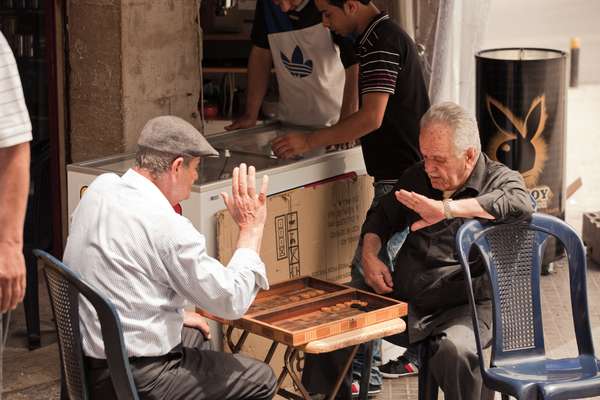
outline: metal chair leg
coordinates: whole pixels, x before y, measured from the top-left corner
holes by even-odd
[[[419,353],[420,363],[418,378],[418,400],[437,400],[439,387],[433,376],[429,373],[429,359],[431,355],[430,345],[429,340],[426,340],[421,346]]]

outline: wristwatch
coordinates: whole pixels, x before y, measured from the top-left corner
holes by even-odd
[[[452,201],[452,199],[448,199],[450,198],[442,200],[443,205],[443,209],[444,215],[447,220],[453,219],[454,217],[451,210],[450,205],[450,204]]]

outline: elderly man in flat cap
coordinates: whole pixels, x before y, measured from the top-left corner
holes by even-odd
[[[208,335],[208,328],[199,315],[183,310],[186,300],[217,316],[227,319],[237,319],[243,315],[260,289],[269,289],[265,267],[258,254],[266,216],[267,177],[263,178],[260,192],[256,191],[254,167],[242,164],[233,170],[232,195],[222,194],[225,204],[240,228],[237,249],[227,267],[207,255],[204,238],[188,219],[176,213],[172,206],[189,197],[192,185],[198,178],[197,170],[202,157],[219,155],[194,127],[181,119],[173,116],[162,116],[150,120],[142,130],[139,140],[135,166],[120,177],[111,173],[100,175],[89,187],[73,214],[71,229],[64,255],[65,263],[81,274],[84,280],[112,300],[116,307],[123,326],[125,343],[137,389],[142,399],[267,399],[273,398],[276,384],[273,372],[267,364],[245,357],[208,350],[203,335]],[[106,363],[99,323],[91,307],[83,301],[80,306],[83,347],[92,384],[92,398],[106,399],[115,397]]]

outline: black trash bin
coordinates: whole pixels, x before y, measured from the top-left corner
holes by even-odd
[[[521,173],[532,196],[536,200],[537,210],[564,219],[565,201],[564,187],[565,171],[566,53],[557,50],[532,48],[503,48],[479,51],[476,55],[476,110],[483,150],[492,159],[500,161]],[[563,253],[560,246],[549,244],[545,257],[545,265]]]

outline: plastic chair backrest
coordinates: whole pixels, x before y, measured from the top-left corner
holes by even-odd
[[[558,218],[549,215],[534,213],[530,221],[505,224],[483,223],[476,220],[467,221],[458,231],[456,240],[459,257],[465,273],[474,326],[479,326],[472,287],[469,258],[473,245],[478,249],[489,276],[492,288],[493,324],[492,354],[491,365],[496,366],[544,357],[545,353],[540,291],[540,272],[544,251],[544,243],[553,235],[564,247],[568,258],[571,302],[575,332],[579,353],[593,355],[594,351],[589,318],[586,288],[586,261],[583,243],[573,228]],[[478,351],[482,354],[479,332],[475,331]],[[483,360],[480,356],[481,370],[485,371]]]
[[[67,390],[68,398],[72,400],[89,398],[89,394],[82,348],[82,341],[79,324],[79,295],[87,299],[94,308],[100,321],[101,329],[109,371],[115,392],[119,400],[138,399],[137,392],[129,366],[129,361],[125,350],[122,329],[116,309],[111,302],[83,281],[77,273],[71,270],[59,260],[42,250],[36,249],[33,253],[43,262],[44,270],[58,335],[60,356],[62,367],[63,387]]]

